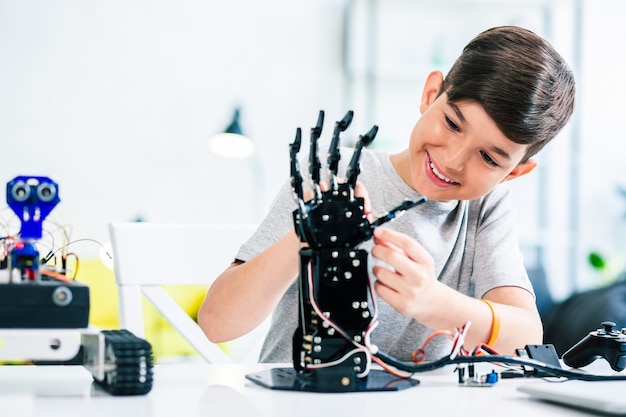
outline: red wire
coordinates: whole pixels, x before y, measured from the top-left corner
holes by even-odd
[[[432,333],[426,338],[421,347],[417,349],[412,352],[412,361],[415,363],[419,363],[423,362],[426,358],[425,348],[428,343],[433,339],[438,336],[447,336],[454,339],[454,335],[451,331],[445,330],[439,330]]]
[[[398,371],[391,367],[382,360],[376,356],[372,354],[372,359],[378,364],[387,372],[399,378],[407,379],[411,377],[413,374],[411,373],[407,374],[398,372]]]
[[[51,271],[46,269],[42,269],[40,274],[65,282],[70,282],[70,280],[66,275],[53,271]]]

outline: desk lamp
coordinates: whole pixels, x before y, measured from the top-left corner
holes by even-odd
[[[251,157],[255,151],[255,144],[251,139],[244,135],[239,122],[240,114],[240,108],[235,108],[232,120],[224,132],[215,135],[209,139],[209,147],[210,151],[222,157],[243,159]]]

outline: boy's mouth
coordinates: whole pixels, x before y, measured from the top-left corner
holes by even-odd
[[[430,171],[436,179],[449,185],[460,185],[459,183],[449,178],[441,173],[431,158],[429,153],[427,153],[427,165]]]

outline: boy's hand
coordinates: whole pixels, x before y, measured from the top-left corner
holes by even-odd
[[[404,234],[387,228],[380,227],[374,230],[374,246],[371,253],[375,258],[385,263],[387,266],[375,265],[372,270],[377,279],[374,286],[379,296],[401,314],[418,320],[426,314],[432,312],[435,290],[439,283],[436,279],[434,271],[434,261],[431,255],[418,242]]]

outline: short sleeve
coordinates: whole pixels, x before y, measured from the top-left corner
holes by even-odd
[[[470,216],[477,219],[474,247],[474,255],[472,276],[471,280],[474,287],[475,296],[479,298],[493,288],[504,286],[517,286],[525,289],[534,295],[533,288],[525,268],[523,256],[519,246],[518,233],[516,221],[516,214],[508,187],[501,185],[480,201],[480,205],[471,207],[471,209],[480,211],[476,217]]]

